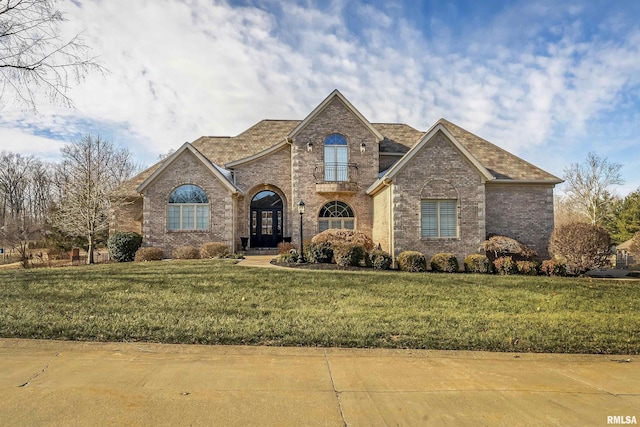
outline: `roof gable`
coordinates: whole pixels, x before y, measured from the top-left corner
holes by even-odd
[[[336,89],[321,103],[302,121],[286,136],[290,141],[301,131],[332,102],[336,98],[340,100],[363,124],[377,139],[380,142],[385,138],[345,97]]]
[[[453,145],[457,148],[488,182],[497,183],[536,183],[557,184],[562,182],[562,180],[523,160],[514,155],[444,119],[440,119],[406,154],[366,190],[368,194],[375,194],[383,184],[391,181],[411,160],[438,132],[442,132]]]
[[[223,172],[224,170],[210,161],[201,153],[188,142],[184,144],[170,156],[162,162],[162,164],[156,169],[137,187],[136,191],[139,193],[143,193],[145,189],[161,175],[179,156],[188,151],[196,157],[211,173],[214,176],[226,187],[231,194],[243,194],[241,190],[232,183]]]

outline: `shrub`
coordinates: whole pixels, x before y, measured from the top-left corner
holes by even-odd
[[[298,249],[290,242],[280,242],[277,246],[278,254],[285,254],[289,253],[292,249]]]
[[[457,272],[459,268],[458,262],[454,254],[450,253],[437,253],[430,259],[430,264],[432,271],[437,272]]]
[[[175,249],[172,254],[174,259],[198,259],[200,255],[198,249],[192,246],[183,246]]]
[[[375,247],[373,240],[366,234],[352,230],[342,229],[328,229],[316,235],[312,239],[312,243],[319,243],[328,242],[332,244],[356,244],[362,246],[366,251],[370,251]]]
[[[337,264],[342,267],[351,266],[359,266],[364,256],[365,252],[364,247],[358,244],[338,244],[333,246],[333,250],[334,258]]]
[[[306,257],[308,262],[317,263],[331,263],[333,259],[334,253],[333,247],[329,242],[315,243],[312,242],[305,247],[305,251]]]
[[[227,244],[220,242],[209,242],[203,244],[200,249],[200,257],[204,259],[221,258],[227,257],[230,253],[229,247]]]
[[[540,269],[541,273],[548,276],[566,276],[566,269],[565,264],[555,259],[549,259],[551,260],[546,260],[542,262]]]
[[[54,248],[49,248],[47,251],[47,255],[49,260],[59,260],[68,259],[69,257],[68,252],[63,249],[64,248],[52,247]]]
[[[538,274],[538,263],[531,261],[526,261],[522,260],[516,262],[516,267],[519,274],[525,275],[529,275],[534,276]]]
[[[495,272],[501,275],[509,275],[517,273],[517,264],[513,261],[512,257],[500,257],[493,261]]]
[[[115,261],[120,262],[129,262],[134,260],[135,254],[142,244],[142,237],[140,234],[133,232],[117,232],[108,238],[107,243],[110,258]]]
[[[134,261],[138,262],[162,260],[164,256],[162,249],[153,247],[144,247],[138,249],[135,254]]]
[[[387,270],[391,268],[393,261],[391,256],[388,252],[378,249],[376,249],[370,253],[368,257],[373,268],[379,270]]]
[[[611,241],[610,236],[607,230],[599,226],[585,223],[569,223],[556,227],[552,234],[549,245],[549,249],[551,253],[565,262],[567,273],[575,275],[581,274],[589,270],[603,268],[610,265],[609,259],[610,255]]]
[[[471,254],[465,258],[464,262],[464,266],[465,272],[470,273],[488,274],[492,273],[492,265],[488,258],[484,255],[480,254]]]
[[[524,244],[510,237],[498,235],[490,235],[489,238],[482,243],[480,250],[493,254],[494,258],[509,256],[516,256],[525,259],[529,259],[538,255],[536,251]]]
[[[412,272],[422,272],[426,271],[426,260],[423,254],[419,252],[415,251],[404,251],[399,254],[397,258],[398,266],[399,270],[403,271]]]
[[[278,263],[294,263],[298,261],[299,255],[298,251],[295,249],[291,249],[289,252],[285,253],[279,254],[275,261]]]

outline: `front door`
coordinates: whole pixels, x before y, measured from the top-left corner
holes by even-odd
[[[282,241],[283,233],[283,206],[282,199],[275,192],[266,190],[258,193],[251,201],[251,240],[250,244],[252,248],[260,247],[264,248],[269,247],[276,247],[278,243]]]

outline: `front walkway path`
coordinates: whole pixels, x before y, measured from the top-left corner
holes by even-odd
[[[253,267],[278,268],[285,268],[283,267],[274,265],[270,263],[276,256],[274,255],[245,255],[245,258],[236,264],[240,266]]]
[[[0,339],[0,419],[3,425],[20,426],[130,425],[141,426],[171,425],[274,426],[377,426],[385,425],[432,426],[605,426],[616,420],[640,421],[640,369],[636,357],[589,355],[555,355],[438,351],[255,347],[230,346],[170,345],[142,343],[94,343]]]

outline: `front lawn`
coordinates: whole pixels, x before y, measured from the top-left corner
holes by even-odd
[[[239,267],[227,261],[206,261],[202,260],[115,264],[84,267],[0,271],[0,337],[114,341],[147,341],[173,343],[238,344],[292,346],[375,347],[549,352],[640,354],[640,282],[584,279],[423,273],[278,270]]]

